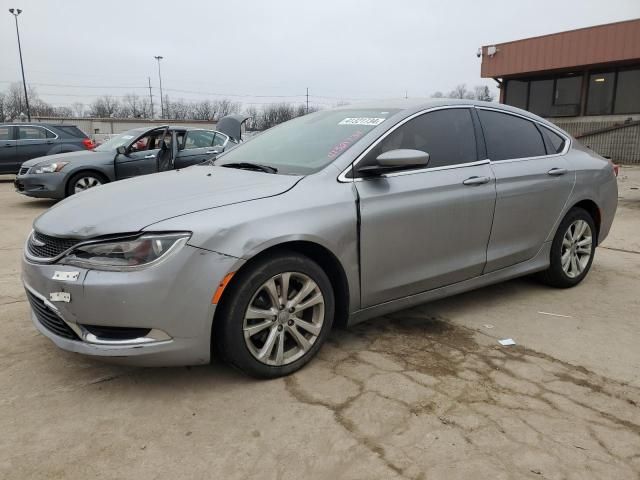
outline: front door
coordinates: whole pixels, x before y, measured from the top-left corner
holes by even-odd
[[[553,229],[569,197],[575,182],[575,173],[562,153],[566,140],[545,127],[539,126],[524,118],[495,111],[479,109],[478,111],[485,137],[488,154],[496,180],[497,197],[494,222],[488,247],[486,272],[498,270],[531,259],[540,251],[545,241],[553,237]]]
[[[166,128],[152,130],[145,133],[128,146],[126,154],[117,154],[115,160],[115,168],[117,179],[122,179],[154,173],[158,172],[158,154],[160,151],[161,140],[165,137]]]
[[[486,249],[490,234],[496,194],[494,181],[489,161],[478,158],[475,131],[470,111],[466,108],[451,108],[426,113],[409,121],[392,132],[374,147],[358,166],[373,162],[376,157],[386,151],[403,148],[422,150],[431,155],[426,169],[391,174],[381,177],[358,179],[355,183],[359,198],[361,225],[360,235],[362,308],[462,281],[481,275],[486,261]]]

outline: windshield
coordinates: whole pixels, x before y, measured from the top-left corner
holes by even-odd
[[[107,141],[103,143],[93,150],[101,152],[106,151],[115,151],[118,147],[128,145],[134,138],[138,138],[147,129],[134,129],[119,134],[113,137]]]
[[[236,147],[219,157],[215,162],[216,166],[232,163],[251,163],[276,168],[278,173],[291,174],[309,174],[320,170],[336,159],[367,133],[399,110],[346,109],[322,111],[300,117],[282,124],[267,131]]]

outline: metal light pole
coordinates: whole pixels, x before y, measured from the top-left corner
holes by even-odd
[[[15,9],[12,8],[8,10],[15,18],[16,29],[19,51],[20,62],[21,68],[24,91],[27,114],[27,117],[29,122],[31,121],[27,90],[24,71],[21,49],[21,45],[20,40],[18,24],[18,15],[22,14],[22,9]]]
[[[161,72],[160,61],[164,58],[161,56],[154,56],[158,63],[158,70],[159,80],[160,90],[161,110],[161,117],[165,119],[165,112],[164,112],[162,87]]]

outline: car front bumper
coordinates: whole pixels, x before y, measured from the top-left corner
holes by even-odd
[[[28,196],[39,198],[44,198],[61,199],[65,197],[65,186],[67,176],[61,172],[56,173],[50,173],[36,174],[28,173],[16,176],[14,183],[15,190],[19,193]]]
[[[182,249],[164,261],[145,269],[127,272],[117,272],[90,270],[60,264],[37,264],[23,258],[23,281],[31,307],[32,320],[38,330],[64,350],[101,358],[110,362],[144,366],[167,366],[204,364],[210,361],[211,328],[216,305],[212,304],[213,294],[226,274],[238,267],[239,259],[185,245]],[[140,335],[122,337],[121,332],[136,331],[128,329],[143,329]],[[76,280],[59,280],[60,272],[70,272]]]

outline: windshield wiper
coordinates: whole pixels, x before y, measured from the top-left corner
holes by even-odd
[[[224,167],[241,169],[261,171],[262,172],[274,174],[278,172],[277,168],[271,166],[252,163],[246,162],[237,162],[233,163],[229,163],[220,165],[218,166]]]

